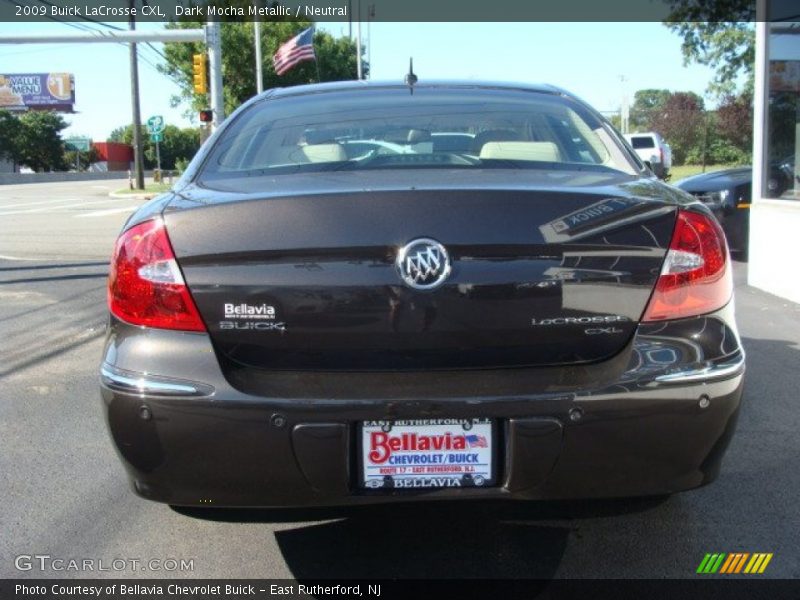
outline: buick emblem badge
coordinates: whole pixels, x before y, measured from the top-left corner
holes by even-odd
[[[435,240],[427,238],[419,238],[410,242],[400,249],[396,259],[396,266],[403,281],[410,287],[420,290],[430,290],[439,286],[447,279],[451,272],[451,265],[449,256],[444,246]]]

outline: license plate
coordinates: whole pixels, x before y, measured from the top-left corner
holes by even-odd
[[[493,462],[494,434],[493,422],[488,419],[429,419],[424,420],[373,421],[363,422],[361,429],[361,486],[368,489],[408,489],[462,487],[487,487],[495,484],[495,475]]]

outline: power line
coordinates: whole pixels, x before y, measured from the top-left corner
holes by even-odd
[[[79,24],[63,21],[61,21],[47,14],[43,15],[46,19],[59,23],[62,23],[69,26],[81,31],[85,31]],[[31,5],[27,4],[22,4],[14,0],[7,0],[17,6],[21,8],[31,8]]]
[[[122,31],[124,28],[119,27],[98,21],[82,15],[76,15],[81,19],[87,22],[103,25],[112,29],[118,30]],[[50,7],[57,7],[52,3],[47,0],[39,0],[37,1]]]
[[[146,42],[146,44],[149,48],[155,52],[162,58],[165,60],[168,60],[165,54],[157,48],[150,42]]]
[[[80,18],[84,21],[111,29],[121,31],[125,30],[120,27],[84,16],[80,14]],[[64,21],[49,17],[53,20],[81,30],[94,33],[99,31],[86,25]],[[166,56],[150,42],[146,42],[147,47],[163,59],[167,60]],[[50,7],[56,6],[48,0],[36,0],[39,2]],[[154,65],[145,58],[137,51],[140,58],[152,67],[158,69]],[[147,0],[143,0],[143,5],[149,6]],[[119,43],[123,45],[127,45],[124,41]]]
[[[115,30],[124,31],[122,27],[115,26],[105,22],[95,20],[84,16],[80,16],[83,20],[88,22]],[[165,60],[167,60],[166,56],[150,42],[144,43],[154,52]],[[40,2],[49,6],[53,6],[53,4],[47,0],[37,0]],[[99,31],[96,29],[84,26],[86,31],[93,32]],[[149,6],[146,0],[144,0],[143,5]],[[73,24],[63,21],[64,24],[72,25]],[[119,42],[122,44],[126,44],[126,42]]]
[[[45,15],[49,20],[86,32],[100,34],[99,30],[88,25],[61,20]],[[80,17],[85,21],[97,25],[120,31],[124,31],[124,29],[110,24],[95,20],[84,16]],[[137,46],[137,57],[156,72],[162,74],[158,69],[159,68],[145,56]],[[147,41],[146,45],[163,59],[166,60],[166,56],[161,52],[151,43]],[[47,0],[36,0],[42,4],[52,7],[55,5]],[[19,6],[24,6],[15,0],[9,0],[13,3]],[[119,42],[120,45],[127,46],[127,42]]]
[[[165,60],[167,60],[166,56],[151,43],[147,41],[146,45],[152,50],[158,54]],[[145,6],[150,7],[148,0],[141,0],[143,7]]]

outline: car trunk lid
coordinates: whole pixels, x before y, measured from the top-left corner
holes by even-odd
[[[652,293],[675,222],[675,204],[653,199],[650,186],[545,185],[545,179],[514,186],[501,183],[491,174],[481,187],[383,184],[374,188],[331,185],[331,191],[300,190],[290,195],[252,190],[237,192],[192,191],[184,203],[194,209],[166,211],[165,220],[179,264],[220,357],[233,367],[300,370],[373,370],[485,368],[569,364],[603,360],[622,350],[630,339]],[[450,273],[440,286],[427,290],[415,289],[404,281],[396,260],[403,248],[421,237],[441,243],[450,258]]]

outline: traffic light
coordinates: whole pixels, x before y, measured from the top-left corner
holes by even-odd
[[[211,110],[205,109],[199,111],[199,120],[204,123],[208,123],[212,122],[213,118],[213,114]]]
[[[196,94],[206,94],[208,90],[207,73],[206,69],[207,61],[207,57],[205,53],[193,54],[193,89]]]

